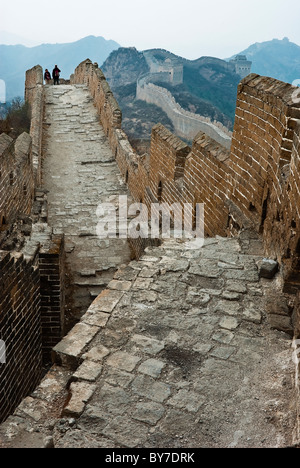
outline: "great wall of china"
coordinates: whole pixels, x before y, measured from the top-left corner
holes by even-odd
[[[0,393],[0,447],[77,447],[273,447],[297,446],[299,442],[299,424],[298,366],[292,359],[292,338],[299,338],[300,223],[300,106],[295,87],[269,78],[249,74],[238,86],[236,115],[231,148],[226,148],[204,133],[198,133],[190,147],[158,123],[153,129],[150,156],[136,154],[122,129],[122,113],[98,65],[86,60],[77,67],[68,84],[57,87],[43,87],[43,70],[39,65],[26,73],[25,96],[32,109],[30,136],[24,134],[15,142],[4,134],[0,135],[0,268],[0,339],[6,346],[6,363],[0,361],[1,388]],[[183,241],[168,240],[156,246],[139,239],[131,242],[131,248],[98,242],[92,219],[98,202],[108,200],[115,202],[120,193],[126,194],[138,203],[142,202],[150,209],[152,202],[205,204],[205,241],[203,249],[192,252]],[[82,305],[76,326],[68,331],[65,324],[66,283],[74,275],[71,293],[79,286]],[[277,275],[267,279],[261,268],[266,258],[277,267]],[[48,362],[52,355],[52,368],[43,376],[43,363]],[[85,200],[76,198],[82,192]]]
[[[209,136],[230,150],[231,140],[231,134],[221,123],[213,122],[209,119],[185,110],[177,103],[171,93],[166,89],[154,84],[156,78],[158,82],[162,82],[163,73],[158,73],[157,75],[150,74],[140,78],[137,83],[137,99],[140,99],[148,103],[154,104],[163,109],[173,123],[177,135],[190,141],[201,131],[205,132]]]
[[[170,83],[174,86],[183,83],[183,63],[177,59],[169,58],[157,60],[153,50],[142,52],[149,67],[149,72],[139,77],[137,81],[136,98],[158,106],[164,111],[173,123],[176,135],[188,141],[192,141],[197,134],[202,131],[228,149],[230,149],[232,133],[225,127],[221,123],[191,112],[185,110],[177,103],[171,92],[155,83]],[[232,63],[228,63],[221,60],[211,58],[211,63],[215,62],[223,67],[235,69],[235,67]],[[250,66],[248,75],[250,72],[251,62],[247,62]],[[160,53],[166,53],[166,51],[161,50]],[[237,74],[241,73],[236,68]]]

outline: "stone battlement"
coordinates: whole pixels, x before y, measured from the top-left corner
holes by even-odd
[[[31,150],[32,144],[30,136],[24,132],[15,142],[5,134],[0,134],[0,227],[0,243],[3,236],[4,229],[8,229],[9,225],[15,222],[19,213],[30,214],[33,202],[34,186],[33,165],[32,167]]]

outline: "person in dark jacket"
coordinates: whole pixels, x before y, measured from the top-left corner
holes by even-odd
[[[56,66],[58,65],[55,65],[55,69],[54,67],[52,74],[54,82],[54,85],[59,85],[59,79],[61,70]]]
[[[44,75],[45,84],[48,85],[51,79],[51,76],[49,71],[47,70],[49,69],[46,69]]]

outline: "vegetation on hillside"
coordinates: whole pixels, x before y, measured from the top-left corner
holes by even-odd
[[[166,126],[170,131],[174,131],[173,124],[166,114],[161,108],[153,104],[148,104],[145,102],[140,100],[136,100],[136,83],[131,83],[131,84],[114,88],[113,89],[114,95],[116,98],[122,111],[122,127],[130,139],[150,139],[152,127],[159,122]]]
[[[195,100],[195,104],[198,105],[197,98],[204,103],[209,103],[213,108],[211,117],[213,118],[214,113],[219,116],[216,120],[220,121],[226,125],[226,117],[231,123],[233,125],[235,114],[237,87],[240,80],[240,76],[226,70],[216,63],[216,64],[209,64],[209,73],[206,66],[201,67],[196,71],[191,66],[185,65],[184,68],[184,73],[183,86],[194,98],[192,102]]]
[[[0,116],[0,134],[5,133],[14,139],[24,132],[30,132],[30,108],[28,103],[23,101],[21,98],[15,98],[10,104],[6,106],[6,113]]]

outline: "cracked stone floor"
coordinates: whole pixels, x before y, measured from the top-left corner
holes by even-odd
[[[79,323],[55,348],[57,362],[33,395],[25,400],[1,430],[2,444],[49,444],[57,448],[120,448],[124,447],[151,448],[226,448],[287,447],[293,443],[293,431],[297,422],[291,340],[287,334],[271,329],[265,310],[265,303],[268,299],[268,291],[276,289],[276,281],[259,279],[257,264],[261,257],[244,253],[244,243],[237,239],[206,239],[204,247],[198,250],[188,250],[188,244],[170,240],[159,247],[146,249],[144,256],[119,270],[105,292],[96,299]]]

